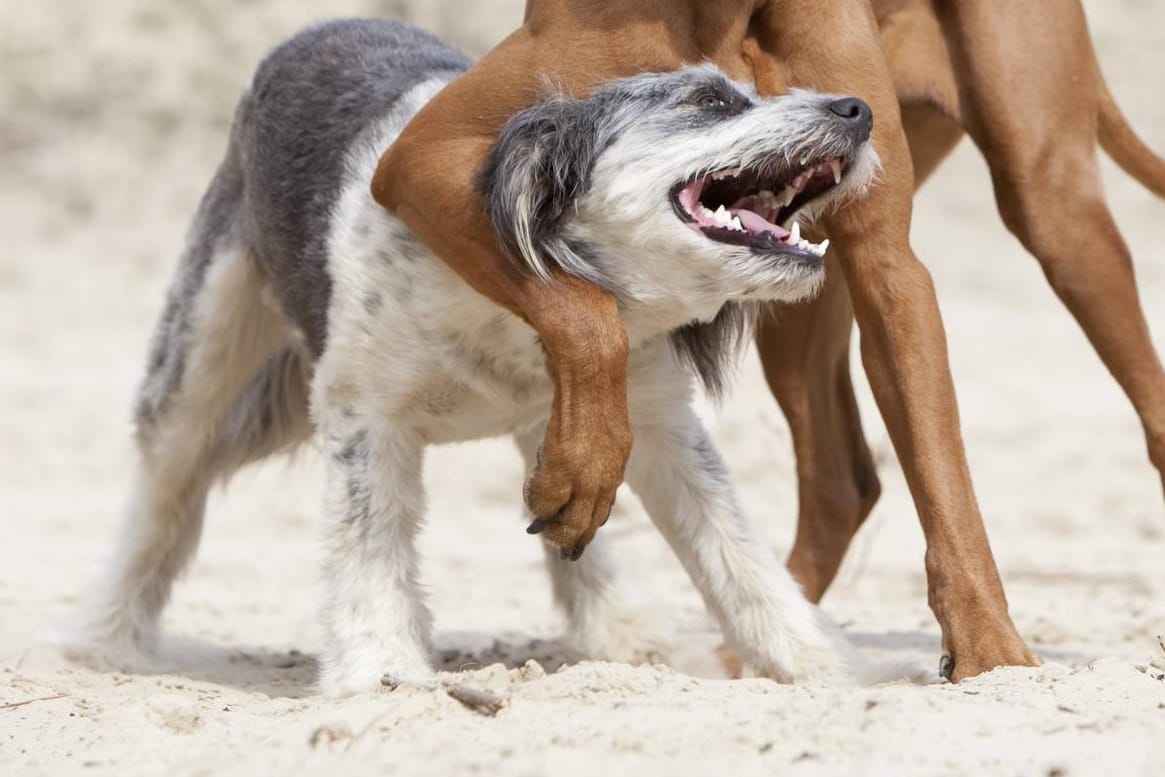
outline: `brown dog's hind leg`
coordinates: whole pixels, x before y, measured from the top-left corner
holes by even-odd
[[[1132,402],[1143,424],[1151,460],[1165,481],[1165,372],[1155,351],[1137,294],[1131,256],[1104,200],[1096,155],[1100,104],[1104,91],[1081,10],[1075,2],[1065,2],[1057,12],[1057,32],[1037,23],[1048,11],[1009,4],[1006,20],[960,8],[947,24],[957,42],[952,46],[962,77],[967,129],[984,154],[991,169],[999,209],[1006,225],[1039,261],[1052,288],[1079,323],[1098,354]],[[1045,34],[1032,36],[1032,30],[1046,30]]]
[[[931,104],[909,101],[901,104],[902,121],[909,145],[914,171],[914,187],[916,192],[950,153],[965,134],[959,124],[944,111]]]
[[[774,306],[761,317],[756,339],[767,382],[790,425],[796,458],[799,495],[797,537],[787,565],[811,601],[819,601],[834,578],[850,542],[880,496],[881,488],[862,430],[849,369],[849,349],[853,317],[843,278],[836,268],[829,273],[822,294],[812,302],[794,306]]]
[[[1025,177],[1004,165],[993,169],[1000,211],[1009,228],[1038,260],[1052,288],[1077,321],[1102,360],[1132,402],[1144,428],[1150,459],[1160,475],[1165,490],[1165,373],[1155,351],[1137,293],[1131,255],[1100,193],[1101,184],[1095,159],[1077,169],[1067,164],[1062,172]]]
[[[1165,372],[1154,348],[1138,295],[1131,256],[1101,194],[1100,172],[1093,157],[1060,165],[1041,163],[1039,174],[1024,175],[1004,162],[993,166],[996,194],[1004,222],[1038,261],[1053,290],[1078,323],[1135,408],[1143,426],[1150,458],[1165,486]]]

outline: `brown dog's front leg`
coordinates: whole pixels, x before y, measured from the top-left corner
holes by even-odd
[[[796,459],[798,490],[798,518],[796,539],[787,564],[811,601],[819,601],[833,580],[852,539],[880,496],[880,485],[862,429],[849,369],[853,314],[843,276],[831,271],[819,296],[812,301],[773,309],[772,314],[759,317],[756,342],[766,379],[789,424]],[[836,256],[837,246],[830,250]]]
[[[530,528],[564,549],[564,557],[577,558],[607,519],[632,446],[626,394],[627,340],[614,298],[605,291],[560,272],[548,284],[518,270],[500,251],[472,183],[501,125],[511,114],[536,99],[539,71],[531,65],[530,39],[520,30],[428,102],[382,157],[371,189],[375,199],[398,217],[477,291],[526,320],[539,333],[556,391],[538,463],[525,486],[525,501],[536,519]]]
[[[926,538],[929,601],[943,632],[944,672],[954,681],[1003,665],[1031,665],[1039,662],[1019,636],[1009,616],[1003,589],[973,492],[961,435],[943,328],[930,275],[911,251],[908,241],[913,180],[910,158],[891,78],[880,49],[873,14],[865,0],[839,0],[826,4],[803,0],[767,4],[753,24],[761,47],[781,66],[758,84],[763,91],[779,91],[789,84],[810,86],[819,90],[859,96],[871,104],[875,116],[873,140],[884,164],[880,179],[865,200],[849,206],[830,219],[826,230],[836,246],[860,330],[864,365],[910,487]]]
[[[539,331],[555,390],[550,418],[536,464],[524,487],[525,502],[535,519],[527,531],[544,534],[549,541],[562,549],[563,558],[577,560],[609,514],[630,453],[632,438],[628,416],[626,375],[628,344],[613,296],[571,276],[562,275],[552,284],[537,284],[536,290],[527,289],[523,309],[530,323]]]
[[[863,363],[907,479],[927,541],[926,563],[930,604],[943,631],[944,672],[954,681],[1003,665],[1034,665],[1039,661],[1020,638],[1008,614],[1007,603],[974,494],[963,445],[944,332],[931,279],[906,242],[912,184],[908,153],[900,128],[880,133],[880,148],[885,166],[883,181],[866,201],[831,220],[829,233],[837,242],[860,331]],[[893,113],[882,112],[884,123],[894,124]]]

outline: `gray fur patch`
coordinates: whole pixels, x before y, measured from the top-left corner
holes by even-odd
[[[331,289],[326,256],[331,211],[346,180],[345,158],[360,135],[388,112],[402,95],[422,81],[443,75],[453,78],[471,64],[465,56],[424,31],[398,22],[378,20],[340,20],[321,23],[304,31],[274,49],[258,67],[250,93],[243,98],[236,115],[235,139],[239,146],[245,175],[245,205],[248,234],[288,316],[306,333],[308,344],[316,357],[323,351]]]
[[[367,479],[369,475],[369,462],[370,454],[367,431],[358,431],[345,440],[341,447],[334,455],[335,463],[345,468],[345,507],[343,519],[346,523],[366,524],[371,514],[371,495],[368,490]]]
[[[692,370],[702,383],[709,396],[715,401],[722,399],[728,388],[728,379],[752,328],[757,312],[757,305],[735,302],[723,306],[712,321],[691,323],[676,330],[671,334],[671,345],[683,364]]]
[[[366,314],[371,317],[374,317],[382,310],[384,301],[383,296],[380,292],[371,292],[363,299],[363,308]]]
[[[146,377],[139,389],[135,417],[139,433],[145,433],[165,411],[169,399],[181,383],[190,346],[190,330],[197,298],[214,256],[232,242],[241,243],[239,213],[242,200],[243,178],[238,155],[232,146],[221,164],[200,203],[187,237],[187,244],[179,263],[177,272],[168,290],[165,308],[155,330],[150,347]]]
[[[589,188],[592,169],[603,145],[599,135],[603,119],[596,100],[577,100],[559,94],[518,113],[505,124],[480,173],[477,185],[501,246],[512,259],[528,258],[532,252],[544,253],[548,263],[565,268],[580,264],[565,245],[556,240],[561,219],[569,206]],[[527,261],[522,267],[527,270],[539,266]]]
[[[720,455],[706,435],[700,435],[698,439],[689,441],[691,446],[699,461],[699,466],[701,470],[722,486],[729,486],[729,473]]]

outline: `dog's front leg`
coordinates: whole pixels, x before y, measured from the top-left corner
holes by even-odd
[[[585,659],[629,662],[651,661],[668,654],[670,630],[647,603],[639,600],[637,593],[618,572],[613,552],[613,539],[600,533],[592,541],[583,557],[571,560],[571,550],[543,541],[554,600],[567,618],[567,641]],[[535,468],[539,448],[545,436],[544,424],[515,434],[515,441],[528,467]]]
[[[722,461],[688,403],[679,401],[664,403],[657,401],[643,415],[650,412],[650,420],[635,425],[636,439],[628,466],[627,481],[685,568],[745,665],[759,674],[783,682],[845,683],[872,680],[864,660],[829,619],[805,598],[796,582],[761,540],[753,534],[740,509]]]
[[[943,631],[944,673],[954,681],[1003,665],[1032,665],[1040,662],[1020,638],[1010,618],[1003,590],[974,493],[962,440],[944,332],[932,280],[908,243],[914,175],[893,84],[880,49],[874,18],[866,0],[840,0],[830,3],[789,0],[766,5],[757,20],[758,46],[772,58],[755,55],[771,67],[757,74],[761,93],[780,92],[790,83],[859,96],[871,105],[875,117],[872,140],[883,162],[882,172],[866,198],[849,205],[827,221],[825,230],[833,242],[832,257],[844,274],[860,330],[863,364],[904,471],[927,539],[926,563],[930,604]],[[830,30],[830,46],[813,45],[825,29]]]
[[[324,429],[327,476],[323,618],[325,637],[320,683],[322,693],[340,695],[379,688],[382,682],[422,682],[433,676],[428,651],[431,621],[419,584],[415,538],[422,518],[424,498],[421,474],[422,445],[417,441],[376,424],[345,424],[343,429]]]

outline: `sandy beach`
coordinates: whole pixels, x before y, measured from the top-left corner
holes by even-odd
[[[435,449],[425,467],[431,512],[421,543],[445,682],[489,691],[507,702],[497,715],[479,714],[445,693],[403,689],[334,700],[314,696],[322,471],[315,449],[246,470],[212,498],[201,549],[166,613],[165,667],[152,672],[102,673],[71,663],[40,639],[46,628],[67,615],[102,567],[119,526],[132,463],[131,406],[151,330],[193,209],[222,152],[234,102],[263,51],[318,16],[312,3],[212,0],[59,0],[0,6],[0,428],[0,774],[189,775],[313,774],[802,775],[873,774],[1158,775],[1165,769],[1165,506],[1136,415],[1029,257],[999,222],[985,165],[966,141],[916,201],[913,241],[934,276],[945,319],[972,473],[1018,629],[1047,663],[1039,669],[1001,669],[959,684],[833,689],[725,679],[713,657],[719,634],[680,567],[630,495],[622,494],[608,526],[627,576],[674,631],[665,665],[635,666],[579,661],[563,647],[538,544],[521,530],[521,458],[507,439]],[[863,417],[885,492],[822,605],[871,656],[938,666],[940,632],[926,604],[922,535],[895,456],[858,368]],[[792,544],[797,498],[788,430],[749,353],[727,403],[701,406],[752,520],[781,558]],[[1165,11],[1147,0],[1088,0],[1085,5],[1107,81],[1142,138],[1165,154]],[[1131,249],[1155,341],[1165,345],[1165,205],[1104,161],[1107,195]],[[328,13],[409,17],[477,55],[520,22],[521,0],[478,3],[338,0]]]

